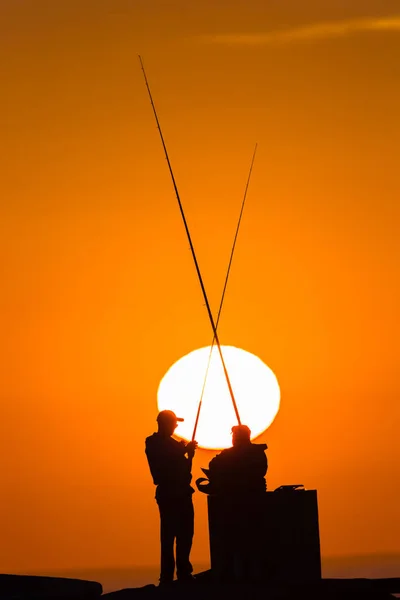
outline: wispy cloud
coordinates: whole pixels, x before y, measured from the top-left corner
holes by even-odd
[[[287,44],[304,41],[341,37],[350,35],[359,32],[388,31],[400,31],[400,15],[386,17],[357,19],[342,21],[318,23],[306,26],[254,34],[224,34],[203,36],[203,41],[209,43],[231,45],[256,45]]]

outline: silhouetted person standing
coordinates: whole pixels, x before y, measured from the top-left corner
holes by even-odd
[[[157,418],[158,426],[158,432],[146,438],[146,454],[156,490],[156,500],[160,511],[161,531],[161,562],[160,585],[172,583],[175,569],[174,544],[176,539],[176,556],[177,578],[181,581],[191,580],[193,568],[190,562],[190,554],[194,530],[194,514],[192,496],[194,491],[190,484],[191,478],[192,461],[198,442],[179,442],[172,438],[178,422],[184,420],[177,417],[173,411],[165,410],[160,412]]]

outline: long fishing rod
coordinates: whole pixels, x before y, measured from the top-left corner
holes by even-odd
[[[227,271],[220,303],[216,321],[215,324],[217,330],[218,328],[219,322],[223,305],[232,263],[241,222],[252,172],[257,148],[257,143],[254,149],[249,172],[245,188],[245,190],[238,221],[231,252]],[[194,441],[197,429],[201,408],[209,371],[213,350],[215,343],[215,336],[214,334],[210,350],[200,398],[194,427],[192,437],[192,441]]]
[[[217,331],[210,307],[200,270],[191,238],[177,186],[164,139],[159,121],[146,75],[142,59],[139,54],[139,59],[143,73],[145,82],[158,129],[168,166],[176,196],[191,250],[200,284],[213,332],[220,357],[231,398],[236,417],[239,425],[241,424],[240,416],[238,410],[226,365],[223,356]]]

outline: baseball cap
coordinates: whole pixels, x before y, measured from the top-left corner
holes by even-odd
[[[157,422],[164,421],[178,422],[182,422],[185,420],[182,418],[177,417],[175,413],[173,411],[169,410],[163,410],[158,414],[157,418]]]

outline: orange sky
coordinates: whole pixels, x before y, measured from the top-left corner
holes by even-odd
[[[397,2],[379,0],[235,1],[133,0],[3,0],[0,9],[1,92],[0,101],[2,188],[0,246],[2,267],[1,320],[1,462],[0,561],[3,572],[72,567],[156,564],[158,560],[158,516],[144,452],[144,438],[155,430],[157,385],[169,366],[183,355],[210,342],[210,328],[137,59],[138,52],[143,55],[212,307],[217,308],[254,142],[259,148],[221,324],[221,340],[259,355],[276,372],[282,391],[281,411],[271,429],[261,438],[269,443],[269,487],[298,482],[319,490],[322,549],[325,555],[400,551],[398,492],[400,446],[396,438],[400,414],[399,349],[399,281],[400,21]],[[192,558],[203,563],[209,559],[204,496],[196,495],[196,537]],[[201,450],[195,458],[195,476],[214,454]]]

